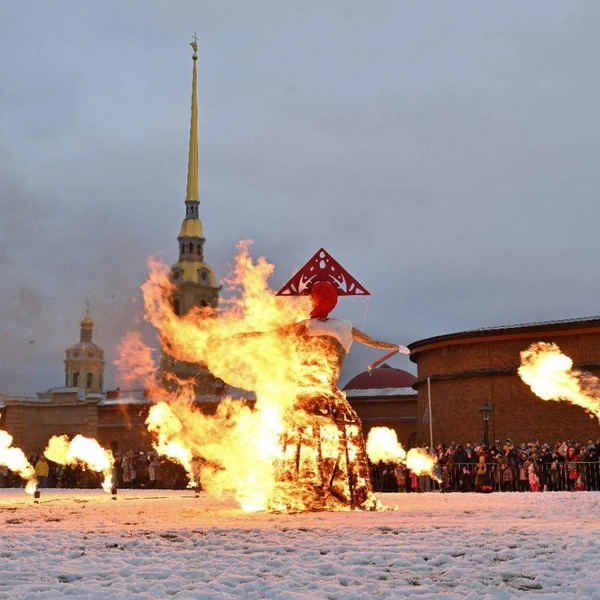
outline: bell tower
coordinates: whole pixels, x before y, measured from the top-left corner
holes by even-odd
[[[65,386],[84,388],[86,393],[103,393],[103,382],[105,363],[103,350],[92,341],[93,327],[94,323],[90,316],[89,307],[80,324],[80,342],[66,349],[65,370]]]
[[[178,237],[179,251],[178,261],[172,265],[170,277],[175,287],[172,296],[173,309],[176,314],[183,316],[196,307],[214,309],[215,317],[218,306],[220,288],[217,284],[212,268],[204,259],[204,245],[205,241],[202,223],[199,216],[198,135],[197,80],[197,38],[195,35],[190,45],[193,50],[192,59],[193,63],[192,84],[191,113],[188,159],[187,190],[185,204],[185,214]],[[187,380],[193,379],[197,391],[201,393],[212,393],[218,382],[204,366],[177,360],[165,353],[163,357],[162,366],[164,372],[170,372],[180,379]]]

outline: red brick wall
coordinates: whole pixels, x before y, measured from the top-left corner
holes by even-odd
[[[374,398],[364,399],[348,398],[350,403],[362,421],[363,429],[363,434],[366,440],[369,430],[373,427],[387,427],[394,430],[404,448],[408,448],[409,439],[416,431],[416,424],[414,420],[417,408],[417,397],[408,398],[379,400]]]
[[[453,339],[422,344],[416,343],[412,358],[418,365],[417,439],[420,444],[429,442],[429,426],[423,419],[427,404],[427,376],[431,377],[431,389],[434,443],[456,441],[480,441],[483,437],[483,422],[479,409],[487,399],[494,409],[490,423],[490,440],[511,438],[515,441],[539,440],[550,442],[560,439],[597,439],[600,435],[600,426],[596,418],[591,419],[583,409],[563,401],[544,401],[533,394],[527,385],[523,383],[516,372],[520,364],[520,352],[534,342],[544,341],[557,343],[562,352],[573,359],[575,367],[600,362],[600,329],[577,330],[557,331],[547,330],[542,333],[505,332],[498,330],[495,336],[464,339]],[[600,367],[585,366],[584,369],[600,377]]]
[[[97,438],[99,443],[106,448],[117,448],[121,453],[129,450],[142,451],[148,451],[152,449],[152,439],[145,424],[149,409],[149,405],[139,404],[124,405],[98,407],[98,431]]]

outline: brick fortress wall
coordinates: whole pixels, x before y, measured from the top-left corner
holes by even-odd
[[[528,348],[531,343],[542,341],[556,343],[573,361],[575,369],[586,371],[600,378],[600,318],[583,321],[559,322],[552,324],[485,330],[432,338],[411,344],[411,359],[418,365],[417,438],[419,445],[429,443],[429,425],[425,414],[428,401],[427,378],[431,377],[431,394],[434,443],[456,441],[460,442],[481,441],[483,437],[483,421],[479,410],[487,399],[493,409],[489,432],[489,440],[505,440],[508,436],[515,441],[538,440],[542,442],[551,442],[561,439],[596,439],[600,437],[600,426],[596,417],[592,418],[581,408],[563,401],[544,401],[536,396],[517,374],[520,363],[520,352]]]

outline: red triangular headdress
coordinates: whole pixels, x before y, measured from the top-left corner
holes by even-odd
[[[281,296],[296,296],[308,294],[312,285],[318,281],[328,281],[334,285],[339,296],[348,296],[352,295],[363,296],[371,294],[322,248],[275,294]]]

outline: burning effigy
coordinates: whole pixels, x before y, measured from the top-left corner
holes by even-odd
[[[329,317],[340,296],[365,296],[369,293],[322,248],[276,295],[267,284],[274,267],[261,257],[254,263],[244,242],[227,283],[235,294],[218,313],[210,307],[197,308],[182,316],[175,314],[171,301],[174,286],[164,265],[150,261],[150,279],[143,286],[145,318],[157,329],[163,349],[179,360],[205,365],[212,374],[232,386],[253,392],[257,398],[254,407],[225,397],[214,415],[204,415],[194,405],[194,391],[185,385],[176,393],[160,388],[154,367],[147,365],[149,352],[134,334],[122,344],[118,365],[121,370],[147,374],[146,385],[154,402],[146,422],[156,438],[156,451],[182,463],[192,482],[199,476],[205,489],[216,492],[233,491],[244,510],[283,511],[377,509],[377,501],[371,485],[369,464],[360,420],[337,385],[344,359],[354,340],[373,347],[408,353],[404,346],[372,339],[345,320]]]
[[[573,362],[571,358],[562,353],[559,347],[555,343],[537,342],[520,353],[521,361],[518,373],[521,378],[540,399],[547,400],[566,401],[581,407],[588,412],[589,416],[596,417],[600,422],[600,380],[596,377],[573,368]]]

